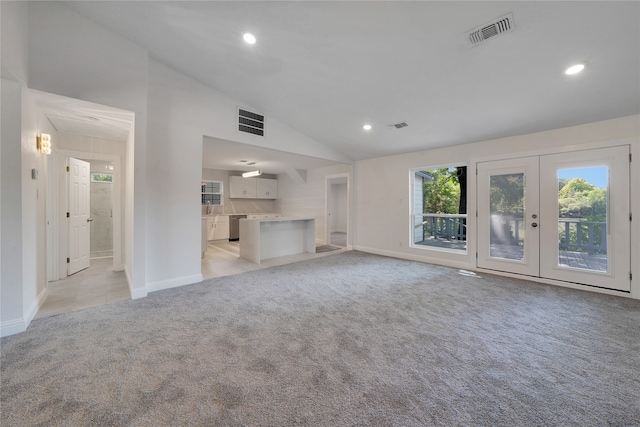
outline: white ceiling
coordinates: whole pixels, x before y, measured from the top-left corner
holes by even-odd
[[[499,2],[492,1],[336,2],[310,1],[293,2],[147,1],[128,2],[72,1],[64,4],[146,48],[152,57],[284,123],[356,160],[546,130],[640,113],[640,2],[576,1],[533,1]],[[472,48],[467,41],[467,32],[506,13],[513,13],[516,29]],[[578,61],[587,64],[585,71],[575,76],[565,76],[562,70]],[[242,41],[243,32],[253,32],[259,41],[251,47]],[[409,127],[391,130],[389,124],[405,120]],[[364,122],[374,126],[368,133],[362,130]]]
[[[248,171],[259,170],[271,174],[282,174],[293,169],[307,170],[337,164],[333,161],[295,154],[216,138],[204,137],[203,142],[203,168],[238,171]],[[247,163],[256,163],[251,166]]]
[[[126,142],[134,120],[133,113],[115,108],[35,90],[31,90],[42,112],[56,131],[122,142]]]

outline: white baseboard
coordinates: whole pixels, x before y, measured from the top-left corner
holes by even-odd
[[[129,271],[126,265],[124,265],[124,271],[127,282],[131,296],[132,299],[136,299],[143,298],[147,296],[147,290],[143,288],[144,289],[137,289],[133,288],[133,282],[130,275]]]
[[[151,292],[178,287],[191,284],[202,282],[203,280],[202,274],[195,274],[197,275],[187,276],[171,279],[164,280],[148,283],[146,287],[149,292]]]
[[[439,258],[434,258],[416,255],[400,252],[379,249],[353,245],[354,250],[390,257],[433,264],[462,269],[472,269],[473,267],[468,264],[469,263],[446,260]]]
[[[25,327],[27,327],[33,319],[37,313],[39,309],[45,301],[48,294],[48,289],[49,288],[45,287],[33,302],[25,314]]]
[[[4,337],[12,335],[26,331],[26,324],[23,318],[19,318],[3,322],[0,325],[0,337]]]

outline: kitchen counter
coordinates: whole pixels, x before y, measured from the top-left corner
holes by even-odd
[[[246,219],[240,219],[240,256],[245,259],[257,263],[267,259],[306,252],[315,254],[315,218],[278,217],[276,218]]]

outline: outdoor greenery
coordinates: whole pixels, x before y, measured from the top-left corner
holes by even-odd
[[[91,176],[91,182],[108,183],[112,183],[113,181],[113,174],[105,173],[92,173]]]
[[[524,176],[521,174],[507,174],[503,175],[495,175],[491,176],[490,189],[490,206],[491,214],[499,214],[505,216],[509,216],[522,218],[524,214],[524,199],[525,195],[524,190]]]
[[[594,222],[606,222],[607,195],[607,188],[598,188],[588,182],[582,178],[573,178],[569,180],[559,180],[559,212],[561,218],[579,218]]]
[[[567,180],[559,180],[559,217],[565,219],[575,219],[581,221],[569,225],[569,237],[567,242],[565,224],[559,223],[559,242],[565,242],[570,247],[586,244],[591,238],[591,245],[596,247],[605,246],[604,234],[607,217],[607,189],[594,186],[582,178],[574,178]],[[571,248],[578,251],[582,248]],[[604,247],[602,251],[606,251],[606,247]]]
[[[424,171],[434,179],[424,183],[424,212],[435,214],[459,214],[460,200],[461,195],[459,178],[457,172],[457,168],[452,167],[450,168],[443,168]]]

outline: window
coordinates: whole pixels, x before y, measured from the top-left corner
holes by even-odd
[[[113,181],[113,174],[109,173],[91,173],[91,182],[100,183],[112,183]]]
[[[466,192],[467,166],[455,166],[436,168],[422,168],[412,170],[413,186],[413,213],[412,217],[413,237],[413,247],[426,247],[466,252],[467,196]]]
[[[201,199],[202,205],[211,206],[219,206],[223,205],[223,181],[209,181],[203,180],[201,186]]]

